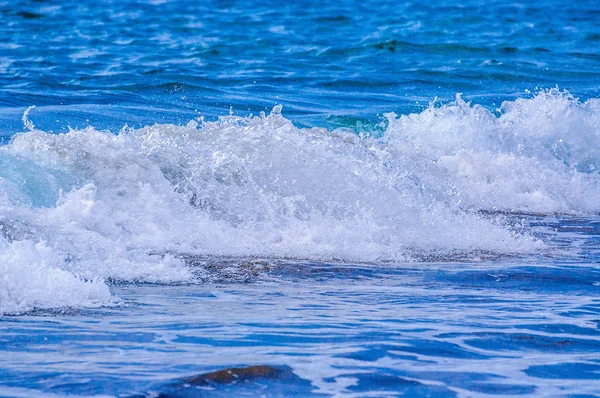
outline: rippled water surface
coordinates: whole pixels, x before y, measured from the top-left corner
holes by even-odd
[[[0,1],[0,397],[68,396],[171,397],[238,396],[600,396],[600,56],[600,7],[596,1],[443,1],[415,2],[379,1],[293,2],[207,1]]]
[[[561,87],[583,97],[598,96],[600,36],[598,32],[599,9],[596,1],[516,3],[508,1],[436,1],[421,3],[388,1],[344,2],[278,2],[218,1],[196,2],[158,1],[70,2],[5,2],[0,5],[0,78],[3,133],[20,130],[21,108],[36,104],[41,128],[58,130],[88,125],[116,128],[162,122],[186,122],[197,115],[214,116],[225,114],[230,107],[237,113],[257,112],[282,103],[287,114],[302,123],[357,124],[347,118],[376,120],[376,114],[392,111],[404,112],[422,108],[435,98],[450,101],[456,93],[493,107],[537,88]]]
[[[520,395],[551,396],[596,394],[599,390],[600,353],[600,300],[597,293],[600,277],[598,267],[598,219],[587,221],[572,219],[536,219],[537,224],[572,232],[567,240],[556,243],[555,251],[571,246],[588,247],[569,256],[529,257],[462,262],[410,263],[371,265],[232,259],[225,261],[190,259],[189,264],[202,278],[200,284],[178,286],[117,283],[112,289],[124,303],[112,309],[45,312],[1,319],[3,395],[36,396],[40,390],[58,395],[76,392],[85,395],[105,394],[123,396],[172,392],[174,396],[278,396],[287,395],[392,396]],[[289,381],[254,380],[232,385],[216,385],[203,389],[173,385],[176,378],[229,367],[262,364],[290,367],[299,378]]]

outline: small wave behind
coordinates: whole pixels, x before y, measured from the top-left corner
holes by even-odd
[[[0,281],[0,312],[67,306],[84,307],[113,302],[106,281],[162,283],[193,283],[194,273],[184,260],[189,256],[285,258],[371,262],[409,261],[425,254],[448,259],[459,253],[525,253],[543,249],[543,244],[525,231],[479,211],[593,213],[599,212],[600,178],[596,169],[600,100],[581,102],[565,93],[554,90],[503,104],[498,115],[457,98],[454,103],[430,107],[421,113],[401,116],[387,115],[388,126],[384,134],[358,136],[346,129],[297,128],[275,108],[271,114],[245,118],[228,115],[215,122],[193,121],[184,126],[158,125],[112,133],[89,128],[56,135],[37,130],[24,114],[28,132],[15,136],[10,144],[0,148],[0,163],[11,166],[0,170],[0,252],[4,277]]]

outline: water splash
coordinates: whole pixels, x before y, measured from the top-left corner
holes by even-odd
[[[29,106],[24,112],[22,116],[22,121],[25,129],[29,131],[31,131],[35,130],[35,126],[31,120],[29,118],[29,112],[36,108],[35,106]]]

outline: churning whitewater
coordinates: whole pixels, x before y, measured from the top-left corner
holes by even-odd
[[[244,117],[226,116],[214,122],[192,121],[184,126],[158,124],[140,129],[125,128],[117,134],[88,128],[59,135],[37,130],[27,113],[23,118],[28,131],[16,136],[0,150],[0,313],[69,306],[81,307],[107,305],[118,301],[108,290],[107,280],[164,283],[194,282],[194,275],[185,263],[184,256],[292,258],[373,262],[415,259],[425,254],[448,258],[459,253],[475,256],[483,252],[509,254],[544,250],[544,242],[534,238],[529,230],[508,223],[496,213],[507,212],[592,214],[600,211],[600,177],[598,173],[600,138],[600,99],[582,102],[567,93],[551,89],[526,99],[505,102],[496,112],[463,101],[459,96],[452,104],[432,105],[421,113],[399,116],[386,114],[384,134],[358,135],[347,129],[296,128],[276,106],[269,116]]]

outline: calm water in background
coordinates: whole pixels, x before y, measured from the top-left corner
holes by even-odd
[[[0,157],[0,227],[0,272],[0,396],[127,395],[173,392],[180,377],[236,366],[269,365],[288,367],[300,378],[294,381],[258,380],[245,383],[178,390],[173,396],[488,396],[493,395],[600,396],[600,260],[599,156],[595,151],[600,127],[600,7],[596,1],[516,3],[505,1],[430,2],[426,4],[345,0],[326,5],[317,1],[254,4],[248,1],[182,2],[0,2],[0,135],[5,145]],[[297,127],[319,127],[381,138],[379,150],[406,156],[368,163],[372,153],[331,143],[332,153],[305,140],[292,146],[316,162],[302,187],[291,193],[281,187],[302,178],[299,164],[279,142],[309,133],[306,129],[279,136],[288,125],[278,121],[256,127],[263,135],[247,144],[248,152],[274,155],[259,165],[229,142],[195,144],[167,127],[112,143],[90,131],[90,142],[54,134],[91,127],[115,134],[126,125],[135,128],[158,124],[184,125],[194,118],[266,113],[280,103],[287,121]],[[482,156],[491,153],[486,176],[462,186],[470,171],[440,175],[423,157],[461,159],[463,146]],[[454,131],[478,130],[481,119],[500,117],[504,100],[519,109],[484,132],[512,132],[515,143],[457,138],[458,144],[444,141]],[[332,242],[299,234],[288,243],[285,234],[299,219],[310,232],[320,228],[315,214],[332,216]],[[366,259],[355,253],[364,247],[341,232],[363,211],[378,221],[372,231],[365,223]],[[218,245],[186,240],[189,235],[215,230],[232,239],[227,248],[248,234],[258,238],[230,252]],[[392,145],[386,137],[419,128],[440,133],[430,154],[413,138]],[[432,220],[433,228],[412,225],[423,203],[435,213],[439,202],[451,210]],[[419,114],[414,125],[391,128],[383,113]],[[254,123],[244,119],[210,134],[252,134]],[[212,168],[209,180],[194,159],[205,163],[220,156],[229,169]],[[547,185],[517,190],[524,176],[514,174],[519,169]],[[540,240],[538,246],[501,235],[504,229]],[[154,213],[190,220],[190,229],[154,217]],[[504,176],[503,155],[525,159]],[[250,179],[278,199],[270,201],[248,188]],[[457,95],[488,110],[479,114],[466,104],[451,106]],[[386,175],[409,182],[383,191]],[[185,263],[176,275],[169,270],[171,256]],[[491,181],[505,181],[491,193],[478,189]],[[286,218],[282,203],[302,197]],[[30,123],[36,124],[19,142],[8,143]],[[436,222],[450,248],[436,245]],[[496,240],[481,219],[502,227]],[[70,279],[98,281],[92,292]],[[96,203],[97,214],[74,203],[81,193],[81,203]],[[441,112],[426,120],[428,106],[434,100]],[[169,200],[172,192],[180,193],[189,209]],[[389,194],[389,211],[383,211],[376,198]],[[371,172],[378,176],[359,183],[352,178]],[[273,170],[270,183],[260,179],[262,169]],[[215,224],[193,224],[205,214]],[[537,91],[557,87],[561,90],[535,97]],[[148,150],[153,134],[166,136]],[[495,219],[497,210],[518,213]],[[168,253],[157,263],[155,252]],[[471,190],[479,197],[462,199]],[[532,140],[518,134],[531,131]],[[377,203],[365,209],[364,200]]]
[[[5,2],[1,5],[0,124],[4,136],[22,129],[20,117],[24,108],[35,104],[38,127],[55,131],[84,127],[91,123],[98,128],[118,128],[165,122],[185,123],[196,116],[221,116],[231,108],[237,113],[257,112],[282,103],[286,116],[302,124],[355,124],[359,117],[377,121],[377,114],[394,111],[400,114],[421,109],[436,98],[446,103],[458,94],[495,109],[504,100],[523,96],[525,91],[558,86],[582,98],[599,97],[599,10],[596,1],[579,1],[566,4],[550,1],[516,3],[507,1],[432,1],[425,4],[389,1],[341,1],[328,5],[317,2],[273,2],[262,4],[242,1],[176,2],[119,1],[98,3],[84,2]]]

